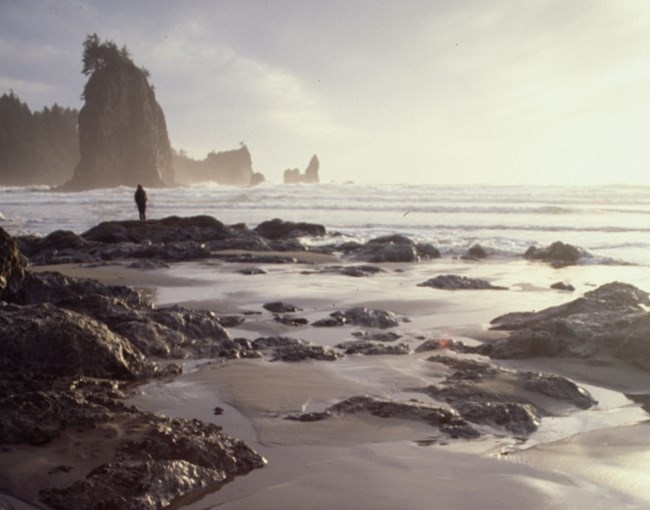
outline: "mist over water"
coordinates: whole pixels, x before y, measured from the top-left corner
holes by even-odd
[[[365,241],[376,236],[399,233],[418,241],[432,242],[444,255],[458,255],[477,242],[490,251],[491,255],[505,257],[520,256],[530,245],[546,245],[558,240],[584,248],[596,256],[594,262],[613,261],[650,265],[650,188],[626,186],[591,187],[475,186],[321,184],[308,185],[265,184],[252,188],[200,185],[190,187],[147,190],[149,197],[148,219],[173,216],[211,215],[227,224],[244,223],[252,228],[264,220],[277,219],[322,223],[336,239]],[[47,234],[60,228],[80,233],[103,221],[137,219],[132,189],[124,187],[76,193],[53,192],[46,187],[18,188],[0,188],[0,225],[11,234]],[[332,242],[331,237],[321,242]]]

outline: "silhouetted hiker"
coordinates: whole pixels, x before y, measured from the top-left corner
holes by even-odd
[[[146,219],[145,214],[146,208],[147,196],[145,191],[142,186],[143,185],[138,184],[134,197],[138,208],[140,221],[144,221]]]

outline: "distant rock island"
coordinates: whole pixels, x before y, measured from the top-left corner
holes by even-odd
[[[251,155],[247,147],[243,144],[240,149],[220,152],[210,152],[204,160],[197,160],[190,158],[182,151],[174,153],[174,163],[176,182],[181,185],[212,181],[222,185],[253,186],[265,181],[265,176],[253,170]]]
[[[85,104],[79,113],[78,124],[81,159],[74,172],[73,178],[62,187],[66,190],[78,190],[142,184],[149,187],[162,187],[173,184],[172,150],[167,131],[164,114],[147,79],[148,72],[135,66],[125,47],[120,51],[112,41],[101,42],[96,34],[88,37],[84,43],[83,73],[90,76],[84,90]]]
[[[311,159],[303,175],[298,169],[289,169],[285,170],[283,175],[285,184],[310,183],[319,183],[319,168],[320,164],[317,156],[315,154]]]
[[[43,184],[53,186],[62,191],[75,191],[122,186],[164,187],[209,182],[237,186],[254,186],[266,180],[263,174],[254,171],[249,149],[242,143],[240,149],[211,152],[202,160],[191,159],[183,150],[174,151],[170,143],[164,113],[148,80],[148,71],[135,65],[126,47],[119,48],[112,40],[101,41],[96,33],[87,37],[83,44],[82,73],[89,77],[83,92],[84,105],[80,111],[55,105],[34,113],[12,93],[0,96],[0,185],[19,186]],[[286,169],[283,176],[285,184],[319,183],[319,158],[314,154],[303,174],[299,169]]]

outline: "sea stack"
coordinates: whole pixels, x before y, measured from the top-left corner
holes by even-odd
[[[70,180],[62,188],[71,191],[112,187],[123,185],[135,187],[138,183],[148,187],[164,187],[173,183],[172,152],[163,111],[156,100],[153,88],[148,82],[148,72],[135,66],[124,46],[120,51],[112,41],[100,43],[97,35],[88,36],[84,44],[83,72],[90,76],[84,90],[85,103],[79,114],[78,125],[81,158]]]
[[[285,184],[308,183],[319,183],[319,162],[318,158],[315,154],[311,159],[303,175],[298,169],[289,169],[285,170],[283,175]]]
[[[253,186],[265,181],[265,177],[260,173],[254,171],[251,155],[246,145],[242,144],[239,149],[219,152],[212,151],[202,160],[194,160],[182,152],[174,154],[174,163],[176,182],[180,184],[193,184],[199,182],[216,182],[222,185],[247,186]]]

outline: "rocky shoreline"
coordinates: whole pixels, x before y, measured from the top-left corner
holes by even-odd
[[[308,423],[357,414],[421,422],[433,428],[432,444],[498,435],[524,440],[537,429],[545,417],[592,407],[597,403],[587,390],[560,375],[501,368],[493,360],[543,356],[576,357],[597,361],[612,357],[647,371],[650,366],[650,344],[647,340],[650,295],[630,285],[617,283],[606,284],[569,303],[537,312],[513,313],[494,319],[492,327],[505,335],[471,347],[460,341],[423,338],[415,349],[391,332],[409,319],[388,310],[363,307],[336,310],[314,322],[302,317],[300,308],[288,302],[267,302],[271,320],[289,328],[359,328],[357,338],[331,347],[283,335],[261,336],[253,340],[234,336],[230,332],[250,319],[242,314],[223,315],[182,306],[156,307],[146,294],[131,287],[108,285],[55,272],[30,270],[30,266],[74,263],[92,267],[122,263],[145,269],[180,261],[216,258],[225,263],[246,263],[253,271],[255,264],[295,264],[295,254],[310,251],[300,238],[326,236],[325,226],[272,220],[251,229],[244,225],[227,226],[212,217],[201,217],[103,223],[80,235],[59,230],[43,238],[22,237],[15,240],[0,230],[0,309],[0,456],[10,457],[20,449],[33,453],[60,440],[73,440],[97,456],[84,464],[85,471],[71,461],[47,467],[37,501],[17,484],[4,486],[0,490],[42,507],[122,509],[163,508],[187,496],[224,483],[265,465],[266,460],[247,444],[224,433],[218,425],[150,413],[124,403],[131,387],[153,379],[172,378],[180,373],[183,360],[259,358],[264,361],[303,362],[308,360],[334,362],[348,356],[434,354],[426,362],[443,366],[447,375],[438,383],[404,390],[425,395],[439,404],[417,400],[399,401],[366,394],[347,397],[321,411],[285,414],[282,419]],[[343,264],[314,264],[305,272],[371,278],[385,270],[379,264],[396,262],[409,263],[441,256],[435,246],[418,244],[402,236],[385,236],[364,244],[348,243],[319,246],[318,253],[341,257]],[[573,264],[588,253],[557,242],[546,249],[529,250],[525,256],[557,266]],[[482,280],[441,274],[420,285],[445,290],[508,290]],[[489,255],[474,245],[466,256],[478,261]]]

